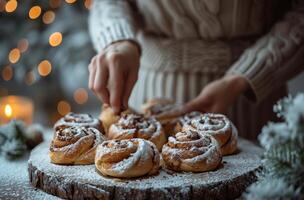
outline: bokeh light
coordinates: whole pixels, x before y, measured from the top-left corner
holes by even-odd
[[[15,11],[18,5],[17,1],[15,0],[10,0],[6,3],[5,8],[6,12],[10,13]]]
[[[38,73],[42,76],[46,76],[50,74],[52,69],[52,67],[51,63],[47,60],[43,60],[43,62],[42,60],[38,66]]]
[[[19,52],[23,53],[28,49],[29,43],[27,39],[21,39],[18,43],[17,48],[21,51]]]
[[[73,96],[76,103],[81,104],[82,104],[86,103],[88,99],[88,95],[87,91],[83,88],[80,88],[75,91]]]
[[[3,68],[2,72],[2,76],[3,80],[8,81],[12,79],[13,75],[13,68],[11,66],[7,66]]]
[[[58,102],[57,106],[57,110],[59,114],[63,116],[64,115],[65,115],[71,111],[71,107],[69,103],[67,101],[63,101],[63,100],[59,102]]]
[[[54,33],[50,35],[49,40],[49,44],[54,47],[60,45],[62,41],[62,34],[59,32],[54,32]]]
[[[61,4],[61,0],[49,0],[49,4],[51,8],[58,8]]]
[[[55,19],[55,13],[52,11],[48,11],[44,13],[42,19],[45,24],[49,24],[53,22]]]
[[[8,58],[11,63],[17,63],[19,60],[21,55],[20,54],[20,50],[17,48],[15,48],[11,50],[9,54]]]
[[[40,16],[41,12],[41,7],[39,6],[33,6],[29,11],[29,18],[32,19],[36,19]]]
[[[92,0],[85,0],[84,2],[84,6],[88,9],[90,9],[92,4]]]
[[[34,72],[32,71],[28,71],[30,72],[26,73],[25,80],[24,80],[26,84],[30,86],[31,85],[35,82],[36,78]]]
[[[76,0],[64,0],[68,3],[71,4],[76,2]]]

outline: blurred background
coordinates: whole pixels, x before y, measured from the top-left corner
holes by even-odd
[[[99,103],[87,87],[87,66],[94,53],[88,32],[87,25],[87,17],[91,4],[91,0],[35,0],[27,1],[5,0],[0,0],[0,98],[4,98],[10,95],[14,95],[27,97],[32,103],[34,114],[34,121],[46,125],[50,125],[60,117],[71,111],[91,113],[95,115],[100,111]],[[2,114],[8,108],[0,105]],[[14,107],[10,109],[14,112]],[[11,102],[17,100],[8,100]]]
[[[63,115],[71,111],[90,113],[97,116],[100,111],[100,104],[87,87],[87,83],[88,75],[87,66],[94,53],[88,32],[87,25],[87,16],[93,0],[36,0],[27,1],[5,0],[0,0],[0,105],[0,118],[13,118],[15,113],[20,113],[30,101],[30,110],[33,110],[33,121],[41,123],[44,125],[50,125]],[[290,94],[294,94],[300,91],[304,92],[304,74],[300,75],[288,83]],[[18,103],[20,96],[27,97],[26,102],[22,101]],[[7,100],[6,96],[17,95],[17,97]],[[21,108],[16,105],[12,106],[12,104],[20,104]]]

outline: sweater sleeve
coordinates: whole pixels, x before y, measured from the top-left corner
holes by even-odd
[[[128,40],[135,41],[135,25],[132,10],[127,0],[94,0],[91,9],[89,17],[89,29],[91,36],[94,48],[99,52],[111,43],[122,40]]]
[[[239,60],[237,60],[227,72],[227,74],[237,74],[245,77],[248,81],[252,89],[246,92],[245,96],[254,101],[259,102],[269,95],[271,91],[283,85],[288,80],[304,69],[304,3],[299,3],[296,9],[288,13],[283,20],[274,25],[270,32],[259,40],[242,54]]]

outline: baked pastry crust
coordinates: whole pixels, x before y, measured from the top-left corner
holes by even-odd
[[[95,165],[98,171],[100,171],[103,175],[121,178],[129,178],[155,174],[158,172],[160,159],[159,153],[156,147],[152,142],[143,139],[137,138],[132,139],[124,140],[109,140],[104,142],[97,147],[97,149],[95,161]]]
[[[144,117],[143,115],[137,114],[124,114],[119,120],[117,123],[111,125],[111,126],[108,132],[108,138],[111,139],[121,139],[119,140],[125,139],[140,138],[148,140],[155,144],[158,150],[161,150],[162,146],[166,143],[166,137],[161,124],[153,117]]]
[[[189,129],[198,131],[204,134],[208,134],[212,136],[216,139],[220,146],[222,155],[227,155],[231,154],[235,152],[237,148],[237,139],[238,135],[237,130],[234,126],[232,122],[224,115],[222,114],[208,113],[204,113],[187,121],[185,121],[183,125],[182,130],[189,130]]]
[[[54,136],[51,142],[49,154],[51,162],[57,164],[93,164],[95,156],[96,150],[97,145],[102,143],[106,139],[100,131],[94,128],[80,127],[77,126],[73,127],[62,127],[59,129],[55,130]]]
[[[164,162],[165,167],[172,170],[176,171],[197,172],[203,172],[212,170],[216,169],[221,162],[222,158],[217,141],[211,136],[207,134],[202,134],[195,130],[184,130],[186,131],[179,132],[174,136],[169,137],[168,143],[163,146],[162,153],[162,158]]]
[[[102,111],[99,118],[101,120],[103,127],[104,130],[107,136],[108,132],[108,131],[111,125],[117,122],[123,114],[134,113],[136,112],[134,110],[128,109],[124,111],[120,114],[115,114],[112,108],[108,105],[103,105],[102,107]]]
[[[92,127],[102,131],[102,127],[101,122],[97,119],[88,114],[78,114],[70,112],[71,113],[69,113],[60,119],[55,123],[54,128],[56,130],[65,128],[70,127]]]

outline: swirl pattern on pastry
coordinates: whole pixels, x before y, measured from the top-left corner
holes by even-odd
[[[154,143],[159,150],[161,150],[162,146],[166,143],[166,138],[161,124],[155,118],[151,117],[144,117],[143,115],[135,114],[124,114],[119,120],[119,121],[111,126],[109,130],[108,135],[109,139],[125,139],[140,138],[148,140]]]
[[[95,163],[96,168],[104,175],[121,178],[126,178],[137,177],[147,175],[151,175],[157,173],[159,168],[160,157],[155,145],[151,142],[143,139],[137,138],[132,139],[124,140],[109,140],[104,142],[100,145],[97,148]]]
[[[52,163],[59,164],[93,164],[95,156],[96,150],[97,145],[101,143],[106,140],[102,133],[98,130],[94,128],[79,127],[75,126],[76,127],[68,127],[59,129],[55,131],[53,139],[51,143],[50,148],[49,155]]]
[[[76,127],[74,126],[83,127],[92,127],[97,129],[101,131],[101,124],[99,120],[95,118],[88,114],[77,114],[70,112],[72,113],[69,113],[60,119],[55,123],[54,128],[55,130],[62,129],[68,127]]]
[[[194,112],[188,113],[182,116],[177,119],[176,126],[174,128],[174,132],[176,133],[182,131],[183,126],[185,126],[185,125],[190,123],[191,121],[192,120],[196,118],[202,117],[203,114],[202,113],[197,111],[192,111]]]
[[[234,127],[232,123],[225,115],[221,114],[207,113],[205,113],[200,116],[193,119],[184,124],[182,130],[184,130],[191,129],[196,130],[204,134],[208,134],[212,136],[216,139],[220,146],[222,151],[222,155],[227,155],[232,153],[236,150],[237,146],[237,131],[235,127]]]
[[[176,171],[197,172],[201,172],[213,170],[218,167],[220,163],[222,158],[217,141],[211,136],[206,134],[201,134],[197,131],[193,130],[186,130],[178,133],[174,136],[170,137],[168,143],[163,146],[162,153],[162,157],[166,168]]]

